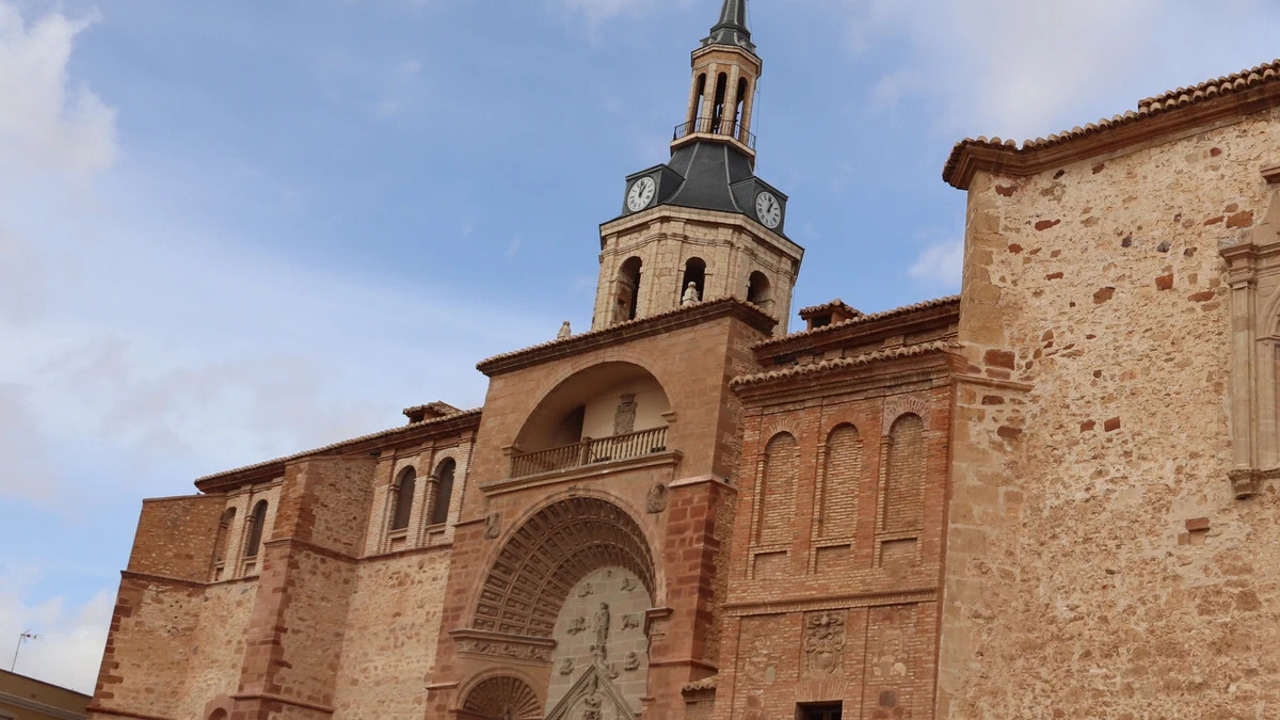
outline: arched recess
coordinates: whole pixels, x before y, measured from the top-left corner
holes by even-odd
[[[825,459],[817,525],[817,536],[821,539],[851,538],[855,534],[858,503],[858,491],[863,469],[864,446],[857,428],[851,424],[843,423],[834,428],[828,436],[825,449]]]
[[[795,510],[796,488],[798,477],[799,452],[797,440],[793,435],[784,432],[776,435],[768,442],[763,460],[757,500],[758,514],[756,544],[765,546],[785,544],[790,541]]]
[[[659,381],[649,371],[635,364],[623,362],[609,362],[586,368],[564,380],[541,400],[526,420],[514,443],[524,454],[577,443],[585,437],[598,439],[667,427],[665,416],[671,409],[667,394]]]
[[[696,289],[698,301],[707,299],[705,293],[706,262],[702,259],[697,257],[691,257],[686,262],[680,286],[677,292],[677,297],[683,304],[683,299],[687,292],[691,282]]]
[[[615,284],[615,304],[613,318],[614,323],[623,322],[637,318],[643,262],[639,257],[633,256],[624,261],[619,269]]]
[[[508,675],[499,675],[483,680],[470,689],[460,707],[459,720],[534,720],[542,717],[542,706],[535,691],[522,679]]]
[[[656,596],[656,576],[651,549],[640,526],[625,510],[606,500],[594,497],[570,497],[552,503],[529,518],[511,535],[492,564],[482,585],[472,623],[475,629],[529,637],[548,638],[552,636],[559,612],[572,588],[581,580],[600,568],[613,567],[625,568],[639,578],[652,601]]]
[[[749,277],[747,296],[747,301],[766,310],[770,309],[771,305],[772,293],[771,284],[768,278],[763,272],[757,271],[753,271]]]
[[[883,531],[891,533],[919,530],[923,525],[923,508],[926,462],[924,442],[924,424],[921,417],[912,412],[899,416],[890,428],[887,451],[885,497],[883,509]]]
[[[452,458],[445,458],[439,464],[431,476],[433,486],[429,522],[433,525],[443,524],[447,521],[453,492],[457,462]]]
[[[393,508],[390,517],[389,530],[393,532],[404,530],[409,527],[416,489],[416,470],[412,467],[407,467],[400,474],[393,489]]]

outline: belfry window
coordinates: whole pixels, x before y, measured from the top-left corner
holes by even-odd
[[[699,258],[694,257],[687,260],[681,283],[678,292],[678,296],[683,299],[688,292],[691,282],[696,290],[696,296],[699,301],[705,299],[705,284],[706,262]]]
[[[411,467],[401,472],[394,490],[394,505],[389,529],[394,532],[404,530],[409,527],[416,487],[416,471]]]
[[[741,78],[738,83],[736,105],[734,109],[733,126],[735,132],[745,121],[743,113],[748,92],[749,86],[748,82],[745,78]],[[742,136],[738,140],[745,140]]]
[[[430,524],[437,525],[447,522],[456,468],[456,461],[450,458],[442,461],[433,474],[432,480],[435,486],[434,499],[430,515]]]
[[[705,73],[701,73],[698,77],[696,82],[693,101],[690,108],[688,122],[692,124],[689,130],[695,132],[701,129],[695,126],[701,124],[700,119],[706,96],[706,87],[707,77]]]
[[[768,278],[762,272],[756,271],[751,273],[749,280],[747,296],[748,302],[766,309],[771,298],[771,287]]]
[[[640,289],[642,262],[639,257],[631,257],[624,262],[620,268],[616,281],[614,322],[621,322],[637,318]]]
[[[721,125],[724,118],[728,77],[726,73],[720,73],[717,78],[714,104],[713,108],[711,133],[722,133],[724,129]]]

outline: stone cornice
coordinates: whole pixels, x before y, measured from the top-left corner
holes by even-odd
[[[620,323],[600,329],[486,359],[477,365],[477,369],[491,377],[590,352],[619,343],[650,337],[724,318],[732,318],[745,323],[763,333],[769,333],[778,322],[755,306],[735,298],[724,298],[699,303],[640,319]]]
[[[781,392],[793,397],[796,383],[813,384],[816,378],[821,378],[821,387],[817,390],[824,394],[831,394],[835,383],[847,385],[849,390],[921,382],[950,381],[952,368],[947,356],[958,348],[954,342],[945,340],[867,353],[855,356],[790,367],[753,375],[736,377],[731,382],[731,389],[741,397],[759,400]]]
[[[651,226],[673,221],[721,226],[729,225],[760,239],[773,246],[783,254],[794,259],[798,264],[803,257],[804,248],[789,238],[766,227],[748,216],[733,212],[692,208],[675,205],[661,204],[633,214],[625,215],[600,224],[601,248],[605,248],[605,239],[611,235],[619,235],[640,227]]]

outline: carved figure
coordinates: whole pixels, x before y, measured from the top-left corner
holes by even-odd
[[[571,635],[576,635],[586,631],[587,627],[587,618],[579,616],[581,617],[574,618],[567,632]]]
[[[599,681],[597,677],[593,676],[589,687],[588,693],[584,696],[583,701],[584,711],[582,715],[582,720],[601,720],[602,716],[601,712],[603,700],[600,694]]]
[[[840,668],[845,644],[845,619],[843,615],[829,612],[811,614],[806,621],[805,636],[803,645],[805,654],[805,672],[811,676],[827,676],[835,674]]]
[[[500,523],[501,517],[500,513],[495,512],[489,514],[486,518],[486,524],[485,537],[488,539],[495,539],[499,537],[501,532]]]
[[[584,598],[589,596],[593,594],[593,588],[591,583],[585,583],[579,590],[577,594],[579,598]]]
[[[634,651],[630,651],[625,656],[623,668],[626,671],[634,671],[638,669],[640,665],[640,659],[638,654]]]
[[[615,413],[614,426],[614,435],[621,435],[628,434],[634,431],[636,418],[637,406],[635,399],[635,394],[624,394],[620,396],[620,401]]]
[[[637,587],[634,581],[631,577],[626,577],[623,582],[621,588],[622,591],[627,592],[633,591]]]
[[[562,659],[558,669],[559,674],[564,676],[571,675],[574,669],[574,658],[565,658]]]
[[[647,496],[646,507],[646,511],[651,514],[657,514],[665,511],[667,504],[668,489],[666,485],[659,483],[651,487]]]
[[[699,293],[695,282],[690,281],[687,286],[682,295],[681,301],[681,305],[685,306],[697,303],[701,301],[700,293]]]
[[[641,626],[641,616],[638,614],[629,614],[622,617],[622,630],[637,629]]]
[[[562,324],[557,334],[557,339],[564,339],[572,336],[572,333],[570,321],[566,320]]]
[[[607,647],[610,629],[610,610],[607,603],[601,602],[599,608],[593,616],[592,623],[596,641],[592,648],[593,655],[598,663],[603,665],[607,659]]]

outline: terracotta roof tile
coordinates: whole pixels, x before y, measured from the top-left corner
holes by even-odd
[[[961,347],[957,342],[948,340],[942,340],[861,354],[853,357],[833,359],[811,364],[794,366],[783,369],[750,375],[735,377],[730,384],[734,388],[754,385],[864,365],[880,361],[912,357],[935,352],[943,352]]]
[[[387,437],[436,424],[440,424],[472,416],[481,416],[482,409],[477,408],[458,412],[448,415],[348,439],[310,450],[230,470],[220,472],[195,479],[196,484],[262,468],[268,467],[275,464],[284,463],[310,456],[325,453],[362,442]]]
[[[814,315],[828,311],[838,309],[842,309],[853,315],[861,315],[860,311],[848,305],[838,298],[829,302],[801,309],[798,313],[801,318],[808,319],[807,316]]]
[[[851,319],[812,329],[768,339],[756,344],[754,348],[763,348],[801,338],[810,337],[832,332],[836,330],[922,310],[938,307],[953,303],[959,303],[960,295],[954,295],[930,300],[877,313],[861,315]]]
[[[1126,126],[1146,121],[1175,110],[1234,94],[1266,84],[1276,83],[1280,76],[1280,59],[1236,73],[1204,82],[1192,87],[1180,88],[1139,101],[1137,111],[1130,111],[1052,135],[1024,141],[1021,145],[1014,140],[995,137],[966,138],[955,145],[943,171],[944,180],[958,187],[967,185],[967,179],[956,177],[964,153],[975,148],[1023,154],[1067,144]]]
[[[700,302],[682,306],[660,313],[609,325],[600,329],[574,334],[565,338],[559,338],[535,345],[486,358],[477,364],[477,369],[484,373],[485,368],[502,361],[533,353],[557,346],[569,345],[634,327],[646,325],[655,321],[680,315],[710,305],[731,302],[736,302],[758,310],[762,316],[767,316],[758,306],[736,297],[729,296],[705,300]]]

